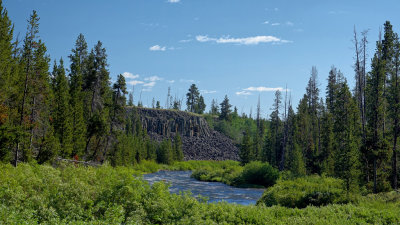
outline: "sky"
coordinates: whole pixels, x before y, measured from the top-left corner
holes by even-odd
[[[386,20],[391,22],[396,33],[400,31],[400,2],[396,0],[301,0],[274,0],[99,0],[2,0],[15,27],[15,32],[21,39],[25,36],[27,21],[32,10],[36,10],[40,18],[40,37],[45,43],[51,60],[63,58],[66,65],[70,65],[68,57],[78,35],[83,33],[90,49],[100,40],[107,51],[111,81],[115,81],[118,74],[122,74],[126,77],[129,91],[133,89],[135,104],[140,98],[145,106],[151,106],[153,97],[164,106],[167,98],[168,87],[171,87],[171,95],[184,100],[190,84],[195,83],[204,97],[208,111],[212,100],[222,101],[225,95],[229,97],[230,103],[238,108],[239,113],[255,111],[259,95],[261,104],[262,116],[268,117],[272,107],[275,91],[287,89],[295,108],[304,94],[312,66],[317,66],[319,86],[323,98],[329,70],[333,64],[342,71],[352,87],[354,86],[354,49],[352,41],[354,27],[360,32],[369,28],[368,54],[372,58],[379,32]]]

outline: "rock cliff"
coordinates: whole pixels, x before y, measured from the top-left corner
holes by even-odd
[[[184,157],[185,160],[225,160],[229,159],[234,160],[239,160],[238,149],[229,138],[222,134],[209,128],[208,124],[204,118],[195,114],[180,111],[142,108],[136,108],[143,127],[151,138],[155,140],[160,141],[166,138],[173,138],[178,132],[182,138]]]

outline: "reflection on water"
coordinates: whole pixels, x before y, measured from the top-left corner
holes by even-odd
[[[235,203],[244,205],[255,204],[257,200],[261,197],[263,191],[262,189],[246,188],[238,188],[227,185],[222,183],[216,182],[207,182],[199,181],[195,179],[190,177],[192,171],[161,171],[154,173],[150,174],[146,174],[142,177],[146,180],[151,184],[158,181],[164,181],[170,183],[170,192],[176,194],[182,191],[189,191],[195,196],[201,195],[209,198],[209,202],[213,202],[224,201],[231,203]]]

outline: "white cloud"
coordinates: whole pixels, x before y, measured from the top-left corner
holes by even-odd
[[[150,81],[152,82],[144,83],[143,86],[146,87],[151,87],[155,86],[156,82],[154,81]]]
[[[181,1],[179,0],[169,0],[166,2],[171,3],[179,3]]]
[[[279,23],[272,23],[271,26],[279,26],[281,24]]]
[[[269,21],[264,21],[263,24],[269,24]]]
[[[134,80],[126,82],[131,85],[143,84],[145,82],[137,80]]]
[[[165,51],[166,49],[166,47],[165,46],[155,45],[153,46],[152,46],[148,49],[151,51]]]
[[[125,72],[121,74],[127,79],[134,79],[139,78],[139,75],[137,74],[133,75],[133,74],[129,72]]]
[[[163,80],[163,78],[156,76],[150,76],[152,77],[148,77],[144,78],[144,80],[153,82]]]
[[[218,92],[214,90],[201,90],[199,91],[203,94],[212,94]]]
[[[281,87],[272,88],[270,87],[265,87],[261,86],[259,87],[249,87],[242,90],[246,91],[250,91],[267,92],[276,91],[278,90],[282,92],[283,91],[290,91],[289,89],[285,89]]]
[[[198,35],[197,37],[196,35],[196,40],[200,42],[213,42],[225,44],[226,43],[231,43],[249,45],[256,45],[260,43],[271,43],[269,42],[276,43],[280,42],[283,43],[288,43],[283,41],[286,41],[273,36],[257,36],[241,38],[232,38],[228,36],[227,37],[215,38],[211,38],[206,35]]]
[[[252,93],[247,91],[240,91],[236,92],[236,95],[240,95],[238,96],[242,95],[245,96],[252,95]]]
[[[288,26],[293,26],[295,24],[293,22],[289,21],[287,21],[286,24]]]

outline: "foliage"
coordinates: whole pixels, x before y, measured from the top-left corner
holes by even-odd
[[[255,161],[251,162],[243,167],[237,162],[231,161],[226,161],[222,162],[216,162],[209,164],[203,165],[194,169],[192,177],[198,180],[204,181],[221,182],[230,185],[244,187],[267,187],[273,185],[279,177],[279,174],[277,170],[273,168],[267,163],[263,163]]]
[[[268,188],[261,198],[256,204],[264,204],[267,206],[279,205],[294,208],[303,208],[309,205],[320,206],[331,204],[347,202],[346,193],[343,181],[335,178],[315,176],[307,176],[309,177],[298,178],[291,180],[280,180],[277,184],[272,187]]]
[[[246,206],[224,203],[201,203],[187,193],[180,195],[170,194],[166,184],[162,182],[156,183],[151,187],[139,177],[131,176],[139,173],[132,168],[103,166],[97,168],[76,166],[61,166],[56,169],[45,165],[21,164],[15,168],[8,164],[0,164],[0,223],[9,224],[161,224],[367,224],[395,224],[400,222],[399,194],[394,192],[385,194],[367,196],[357,204],[331,205],[324,207],[315,207],[311,206],[304,209],[295,209],[278,206],[269,207],[259,206]],[[207,164],[210,162],[193,162],[193,164]],[[146,163],[145,168],[150,165]]]

